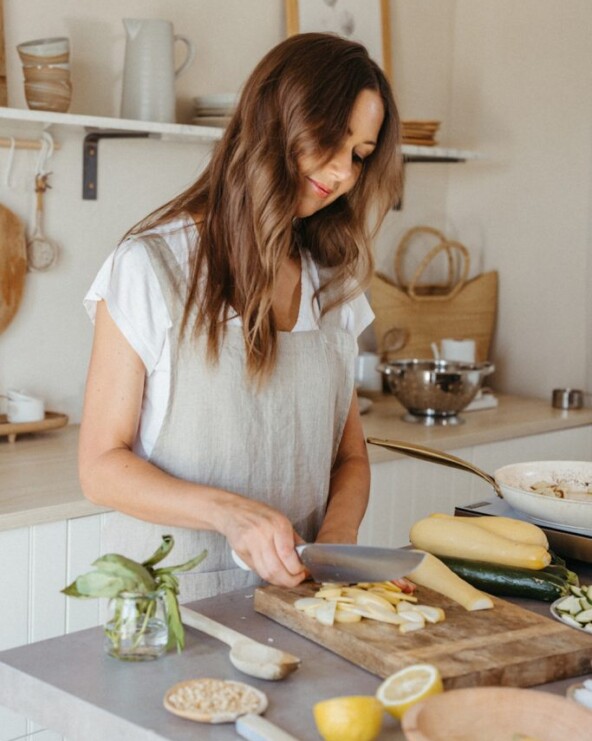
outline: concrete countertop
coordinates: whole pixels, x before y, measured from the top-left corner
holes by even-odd
[[[277,682],[253,679],[237,671],[228,660],[228,648],[216,640],[191,629],[186,632],[186,648],[181,654],[169,653],[154,662],[128,663],[108,657],[102,647],[102,628],[95,628],[5,651],[0,653],[0,703],[75,741],[152,741],[156,739],[183,741],[197,738],[214,741],[237,739],[233,724],[210,726],[178,718],[163,709],[162,702],[166,690],[177,682],[192,678],[207,677],[238,680],[254,685],[267,694],[270,703],[265,717],[301,741],[318,739],[312,715],[313,704],[322,699],[351,694],[374,695],[381,679],[254,611],[252,605],[252,588],[192,603],[194,609],[259,641],[283,649],[300,657],[303,663],[296,672]],[[404,741],[398,722],[385,714],[383,729],[378,741]],[[572,678],[543,685],[536,688],[563,695],[570,684],[581,680]],[[523,607],[548,615],[549,604],[525,600],[511,599]]]
[[[78,426],[72,425],[52,432],[24,435],[11,444],[5,440],[0,441],[0,531],[43,523],[91,515],[107,511],[88,502],[81,493],[77,470]],[[588,408],[570,412],[553,409],[548,400],[533,399],[500,395],[498,408],[461,413],[466,423],[456,426],[430,427],[405,422],[401,419],[404,410],[393,397],[377,393],[364,395],[373,401],[371,409],[362,416],[365,436],[400,439],[446,450],[453,450],[503,440],[588,425],[592,424],[592,409]],[[369,446],[371,464],[396,459],[396,453],[374,446]]]

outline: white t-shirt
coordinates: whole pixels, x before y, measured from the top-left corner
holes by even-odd
[[[163,422],[168,402],[170,371],[169,334],[173,326],[159,283],[146,250],[140,241],[130,237],[110,254],[102,266],[84,299],[84,305],[93,323],[96,312],[96,303],[102,299],[106,302],[110,315],[128,342],[141,359],[146,369],[146,377],[139,433],[134,448],[137,455],[148,458],[155,444]],[[314,293],[319,285],[318,269],[308,253],[302,252],[301,300],[298,318],[292,332],[315,330],[319,327],[319,307],[311,301]],[[179,220],[152,230],[165,239],[185,275],[189,276],[189,255],[197,237],[197,227],[191,222]],[[361,295],[340,307],[341,327],[357,337],[375,318],[365,295]],[[229,319],[229,324],[241,326],[240,316]]]

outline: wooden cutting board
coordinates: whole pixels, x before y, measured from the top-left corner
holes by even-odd
[[[296,599],[313,595],[318,586],[307,582],[292,590],[269,586],[256,589],[254,599],[255,610],[372,673],[384,678],[410,664],[427,662],[435,665],[440,669],[446,689],[490,685],[526,687],[591,672],[592,636],[568,627],[554,620],[494,597],[494,610],[470,612],[442,596],[425,588],[418,590],[419,602],[441,607],[447,612],[445,621],[405,635],[399,633],[396,626],[363,619],[360,623],[324,626],[292,606]]]

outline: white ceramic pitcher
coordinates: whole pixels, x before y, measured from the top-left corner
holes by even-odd
[[[172,23],[163,19],[123,19],[126,35],[125,55],[121,111],[121,117],[146,121],[167,122],[175,122],[175,80],[192,62],[195,56],[195,50],[191,40],[181,35],[175,34]],[[176,69],[174,63],[174,44],[178,41],[186,45],[186,56],[182,64]]]

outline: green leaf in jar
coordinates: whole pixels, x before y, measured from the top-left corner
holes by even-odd
[[[208,552],[204,549],[199,555],[183,564],[163,568],[155,569],[154,572],[157,578],[165,574],[181,573],[189,571],[201,563],[206,557]]]
[[[92,595],[86,595],[79,592],[77,585],[77,580],[76,580],[60,591],[67,596],[79,598],[84,599],[90,599]]]
[[[141,564],[118,554],[107,554],[96,560],[92,565],[96,567],[102,573],[123,579],[131,584],[125,589],[145,593],[154,591],[157,585],[155,580],[147,569]]]
[[[168,588],[163,588],[163,596],[167,618],[169,633],[167,649],[176,647],[178,652],[183,650],[185,643],[185,637],[184,630],[181,619],[179,609],[176,593]]]
[[[174,537],[171,535],[163,535],[161,544],[159,547],[149,558],[142,562],[143,567],[151,567],[163,560],[171,551],[174,545]]]
[[[175,576],[171,574],[161,574],[157,576],[159,587],[163,587],[169,589],[176,594],[180,593],[179,592],[179,583]]]
[[[88,597],[104,597],[111,598],[116,597],[121,591],[129,591],[133,589],[133,585],[119,577],[97,571],[93,571],[82,575],[77,578],[75,583],[77,591],[81,596]]]

